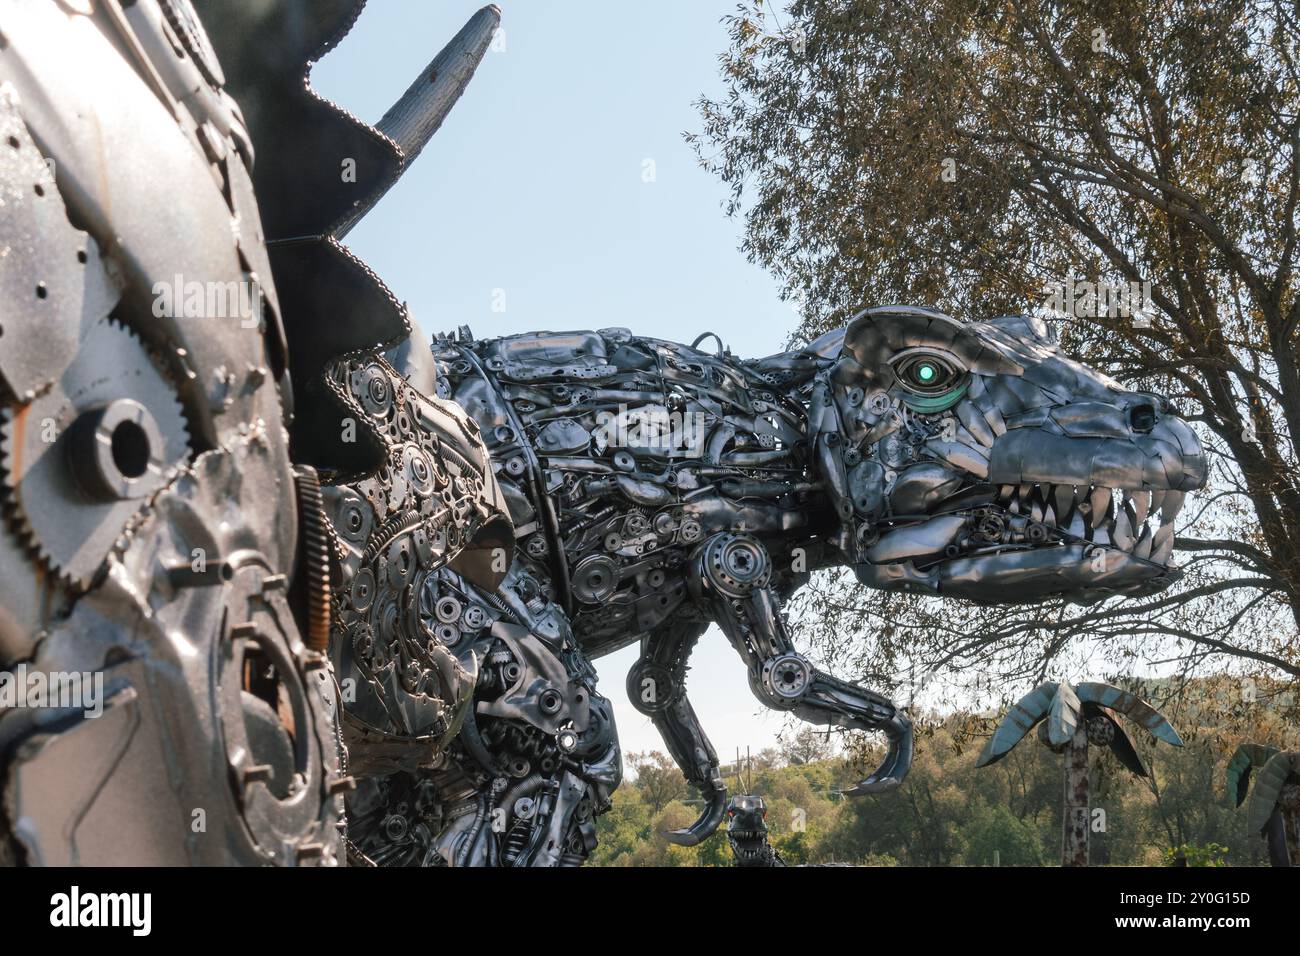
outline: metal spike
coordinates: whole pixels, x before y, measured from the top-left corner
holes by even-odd
[[[378,130],[395,141],[404,153],[403,169],[408,168],[446,118],[464,91],[486,52],[500,24],[501,12],[494,4],[479,9],[456,35],[421,72],[403,95],[384,115],[377,125]],[[380,196],[373,196],[369,202],[359,206],[333,233],[340,239],[371,209]]]
[[[1135,533],[1127,502],[1116,508],[1116,514],[1112,531],[1112,535],[1115,546],[1125,551],[1130,551],[1135,542]]]
[[[1156,490],[1152,492],[1152,497],[1150,509],[1151,513],[1155,514],[1159,512],[1165,503],[1167,492],[1163,490]]]
[[[1147,518],[1151,503],[1151,495],[1149,491],[1145,490],[1140,490],[1133,493],[1132,499],[1135,511],[1135,528],[1143,525]]]
[[[1147,559],[1152,554],[1152,536],[1149,528],[1143,524],[1140,537],[1132,553],[1137,557]]]
[[[1159,564],[1167,564],[1172,553],[1174,545],[1174,540],[1172,532],[1161,539],[1161,535],[1167,526],[1162,526],[1155,536],[1150,560]]]
[[[1091,514],[1091,522],[1094,528],[1100,526],[1102,522],[1108,519],[1111,500],[1111,493],[1109,488],[1099,487],[1093,490],[1090,496]]]
[[[1054,490],[1055,511],[1058,519],[1057,524],[1063,524],[1067,521],[1072,509],[1076,502],[1076,493],[1074,487],[1067,485],[1057,485]]]

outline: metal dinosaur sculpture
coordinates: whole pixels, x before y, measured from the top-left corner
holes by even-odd
[[[438,855],[457,864],[579,862],[593,846],[591,815],[604,809],[619,771],[608,705],[596,692],[590,660],[636,641],[642,655],[627,677],[631,701],[653,721],[706,808],[696,823],[668,838],[694,845],[718,827],[728,803],[717,757],[686,696],[689,652],[709,624],[717,622],[736,649],[760,701],[816,723],[884,732],[890,747],[882,765],[852,792],[878,792],[898,785],[911,760],[909,719],[887,698],[820,672],[799,652],[781,614],[782,602],[818,568],[849,564],[863,584],[992,602],[1024,602],[1061,594],[1083,602],[1155,590],[1169,582],[1174,520],[1187,492],[1202,484],[1206,462],[1193,432],[1160,396],[1128,391],[1059,353],[1041,322],[1020,316],[965,324],[924,308],[873,308],[800,350],[751,361],[608,328],[598,332],[532,333],[479,342],[466,331],[434,339],[438,394],[453,399],[477,421],[513,522],[516,541],[509,574],[493,594],[439,571],[412,588],[387,587],[389,630],[374,611],[359,615],[345,578],[338,590],[341,617],[334,658],[341,674],[354,665],[363,683],[392,687],[382,669],[401,662],[341,656],[376,637],[394,647],[434,640],[480,676],[468,703],[461,683],[464,727],[436,764],[418,773],[431,814],[395,825],[402,833],[437,832],[422,858]],[[376,810],[361,849],[384,845]],[[402,779],[399,800],[410,811],[412,781]],[[399,720],[366,730],[401,736]]]
[[[484,52],[500,11],[482,9],[376,127],[360,122],[309,88],[308,66],[342,40],[362,8],[359,0],[320,0],[309,7],[250,0],[203,4],[204,26],[187,0],[26,5],[0,0],[0,75],[8,149],[37,161],[5,166],[7,196],[27,196],[14,247],[40,254],[6,261],[5,288],[29,310],[5,320],[2,344],[7,534],[0,543],[0,666],[107,674],[107,718],[17,708],[0,711],[0,858],[33,861],[337,863],[580,864],[622,771],[611,707],[597,692],[592,658],[639,641],[629,687],[708,806],[675,840],[696,843],[719,825],[727,802],[715,755],[684,692],[689,651],[711,621],[727,632],[761,700],[815,722],[886,733],[890,753],[857,792],[895,787],[910,763],[910,723],[887,698],[819,672],[795,648],[780,605],[816,568],[849,564],[864,584],[991,601],[1144,593],[1168,582],[1174,515],[1206,470],[1197,439],[1161,397],[1128,391],[1059,354],[1039,322],[1016,317],[966,325],[922,308],[876,308],[802,349],[756,361],[608,329],[477,341],[465,330],[421,347],[404,306],[339,240],[393,184],[446,116]],[[225,322],[158,305],[157,284],[180,274],[204,287],[256,285],[255,310]],[[53,440],[30,442],[43,404]],[[96,83],[62,69],[71,48]],[[347,846],[337,826],[347,791]],[[159,185],[184,202],[157,203]]]
[[[747,794],[738,794],[731,797],[727,809],[727,839],[737,867],[782,867],[787,866],[779,852],[769,842],[769,830],[766,822],[767,810],[762,796]]]

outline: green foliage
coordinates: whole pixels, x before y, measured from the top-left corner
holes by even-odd
[[[963,860],[968,865],[992,865],[996,855],[1000,866],[1039,866],[1048,862],[1039,830],[1031,824],[1016,817],[1008,807],[982,805],[973,812],[970,820],[960,831],[963,848]]]
[[[995,851],[1002,866],[1054,865],[1060,860],[1061,760],[1031,737],[991,767],[974,767],[982,741],[971,734],[994,724],[987,715],[955,714],[921,720],[913,770],[898,791],[874,796],[846,797],[840,792],[858,780],[864,767],[840,757],[755,769],[753,788],[767,803],[770,840],[789,865],[842,863],[889,866],[992,865]],[[1104,829],[1091,834],[1092,865],[1162,865],[1182,851],[1191,865],[1261,865],[1267,861],[1263,841],[1249,830],[1245,813],[1225,806],[1221,795],[1226,765],[1242,736],[1200,723],[1215,711],[1190,707],[1173,717],[1187,744],[1177,749],[1135,733],[1135,741],[1152,776],[1135,778],[1108,751],[1095,749],[1091,757],[1093,806],[1105,811]],[[698,797],[677,777],[678,796],[656,809],[666,786],[660,760],[652,753],[636,760],[652,773],[631,779],[616,793],[611,810],[598,819],[599,843],[592,864],[620,866],[727,866],[733,864],[724,826],[699,848],[674,847],[663,838],[662,830],[689,824],[699,813]],[[1275,726],[1269,709],[1259,707],[1252,722],[1260,732],[1242,731],[1251,739],[1269,738],[1287,747],[1292,737]],[[1208,680],[1200,689],[1211,694],[1218,684]]]
[[[1209,843],[1202,846],[1184,844],[1167,849],[1164,854],[1164,865],[1172,867],[1178,866],[1199,867],[1222,867],[1227,865],[1226,860],[1229,853],[1229,848],[1216,843]]]

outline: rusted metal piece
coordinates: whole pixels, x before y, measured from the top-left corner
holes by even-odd
[[[1089,748],[1086,722],[1079,722],[1064,749],[1063,762],[1063,783],[1062,866],[1087,866],[1089,861],[1090,808],[1089,803]]]

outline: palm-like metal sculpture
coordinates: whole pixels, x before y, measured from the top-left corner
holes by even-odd
[[[1136,722],[1156,738],[1180,747],[1183,741],[1165,717],[1138,696],[1102,682],[1067,683],[1048,682],[1040,685],[1015,704],[1001,721],[976,764],[985,767],[1004,757],[1037,725],[1039,741],[1063,756],[1064,796],[1062,866],[1087,866],[1089,857],[1090,808],[1089,745],[1107,745],[1123,766],[1140,777],[1148,774],[1123,726],[1121,714]]]
[[[1300,751],[1284,751],[1265,745],[1246,743],[1239,746],[1226,767],[1227,791],[1235,806],[1240,807],[1249,793],[1248,824],[1252,832],[1259,833],[1267,842],[1271,865],[1276,866],[1300,866]],[[1254,775],[1254,788],[1251,792],[1251,776]]]

